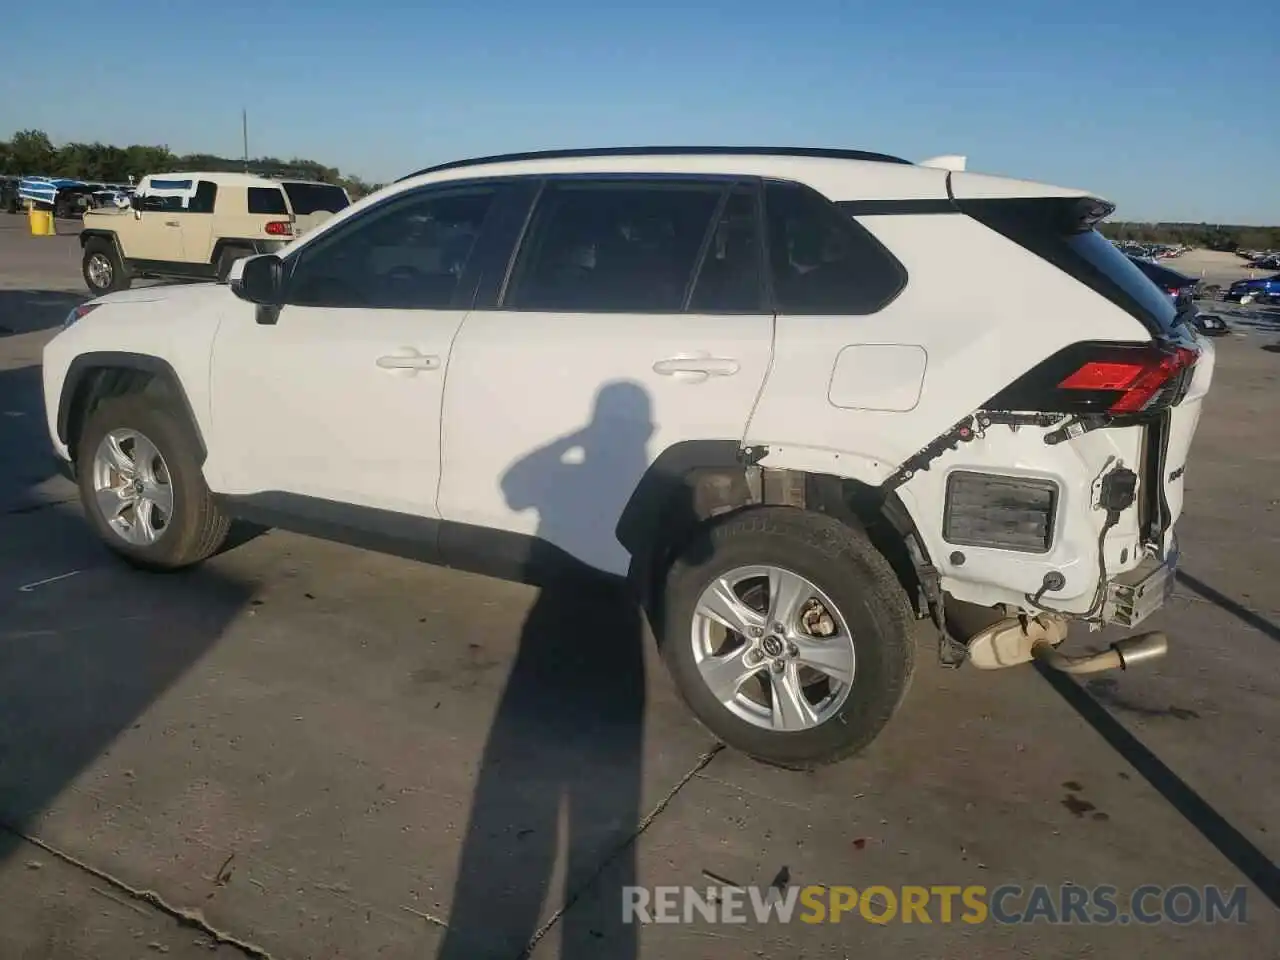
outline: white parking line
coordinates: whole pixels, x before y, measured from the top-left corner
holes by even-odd
[[[18,592],[32,592],[35,588],[71,577],[83,571],[78,570],[74,570],[69,572],[51,577],[18,587]]]

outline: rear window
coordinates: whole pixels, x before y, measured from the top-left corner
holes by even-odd
[[[248,192],[248,212],[251,214],[288,216],[284,193],[278,188],[271,188],[249,187]]]
[[[294,215],[305,216],[319,212],[337,213],[351,204],[343,188],[332,185],[311,183],[285,182],[283,187],[288,196]]]
[[[1134,262],[1094,229],[1079,229],[1081,205],[1094,202],[1087,199],[1070,197],[957,200],[956,205],[961,211],[1050,262],[1134,316],[1153,334],[1170,333],[1178,321],[1176,310],[1170,298],[1144,275]]]

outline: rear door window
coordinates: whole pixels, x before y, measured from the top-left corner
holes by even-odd
[[[566,312],[678,312],[684,309],[694,271],[725,189],[724,184],[650,181],[605,181],[586,180],[550,183],[539,200],[527,237],[521,249],[504,304],[508,309]]]
[[[288,211],[284,194],[281,189],[274,187],[267,188],[257,187],[249,187],[247,203],[249,214],[280,216],[288,216]]]

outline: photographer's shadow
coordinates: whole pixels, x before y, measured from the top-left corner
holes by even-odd
[[[610,855],[610,886],[635,884],[634,845],[627,842],[638,828],[645,690],[642,615],[634,599],[618,585],[593,576],[586,565],[572,561],[568,551],[596,562],[597,551],[614,549],[613,528],[631,490],[648,463],[647,445],[653,430],[649,397],[640,384],[617,382],[600,389],[589,425],[528,454],[505,473],[501,486],[511,508],[538,510],[538,540],[529,558],[529,580],[543,587],[524,624],[519,648],[486,743],[459,867],[441,960],[519,956],[541,928],[544,919],[585,887]],[[596,957],[604,943],[611,958],[626,960],[637,955],[634,928],[623,924],[619,897],[582,899],[557,921],[562,957]],[[563,870],[557,870],[557,853],[567,851]],[[562,877],[560,889],[550,887],[554,876]]]

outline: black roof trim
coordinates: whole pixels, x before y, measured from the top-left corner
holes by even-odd
[[[910,165],[911,161],[891,155],[866,151],[829,148],[721,146],[652,146],[643,147],[579,148],[504,154],[448,162],[419,170],[400,178],[396,182],[439,171],[477,165],[545,159],[565,159],[599,157],[652,156],[735,156],[752,155],[802,157],[879,162]]]

